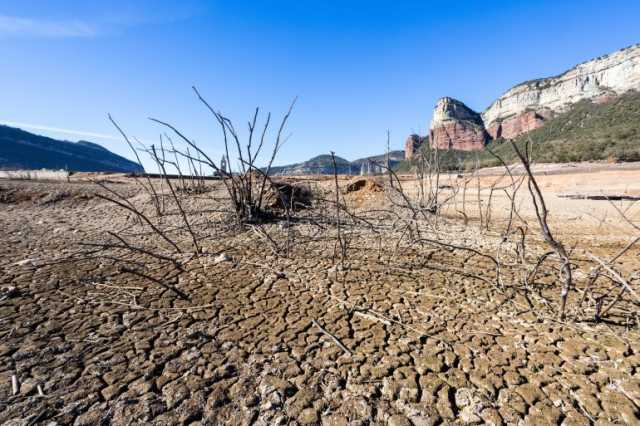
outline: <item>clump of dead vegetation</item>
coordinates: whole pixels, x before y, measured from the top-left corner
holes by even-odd
[[[220,130],[224,154],[218,163],[203,149],[180,130],[168,122],[154,118],[149,118],[168,132],[160,135],[158,145],[146,146],[135,138],[131,138],[109,114],[110,120],[130,147],[140,165],[142,165],[141,155],[147,155],[157,167],[157,174],[132,175],[144,195],[142,199],[130,196],[107,182],[93,181],[103,190],[96,195],[118,208],[128,217],[131,229],[105,232],[95,241],[81,243],[87,250],[82,260],[100,259],[109,261],[118,275],[129,274],[156,285],[183,300],[188,300],[190,296],[179,289],[180,278],[195,261],[205,264],[218,258],[220,250],[208,251],[209,241],[220,230],[236,232],[252,231],[270,244],[277,253],[281,251],[274,239],[263,229],[262,224],[291,220],[293,212],[311,207],[313,196],[310,187],[272,180],[270,171],[279,151],[287,138],[283,133],[295,103],[295,99],[277,126],[266,168],[257,167],[256,162],[266,145],[271,122],[271,113],[259,125],[260,111],[257,107],[248,125],[246,141],[241,143],[241,137],[231,120],[212,107],[194,87],[195,95],[212,115]],[[202,203],[220,196],[213,186],[220,181],[225,189],[225,197],[230,203],[230,209],[201,211]],[[209,216],[212,212],[218,214],[220,221],[215,224]]]

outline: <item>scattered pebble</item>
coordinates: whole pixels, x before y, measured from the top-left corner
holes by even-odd
[[[214,264],[218,264],[224,262],[228,262],[232,260],[232,258],[228,255],[226,253],[222,253],[220,254],[214,258],[213,262]]]

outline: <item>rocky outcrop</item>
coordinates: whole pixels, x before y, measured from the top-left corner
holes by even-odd
[[[467,151],[479,150],[483,149],[488,139],[488,136],[483,124],[481,116],[477,113],[469,108],[461,102],[451,98],[447,97],[440,99],[436,105],[431,123],[429,136],[431,146],[446,150],[451,149]]]
[[[570,106],[584,99],[588,99],[598,102],[604,102],[633,89],[640,90],[640,43],[579,65],[558,76],[525,82],[512,88],[490,105],[481,115],[489,134],[498,132],[502,127],[502,137],[513,137],[541,126],[545,120],[555,114],[566,111]]]
[[[420,147],[425,139],[416,134],[411,134],[407,139],[405,143],[404,156],[405,160],[409,160],[413,159],[416,152]]]
[[[495,121],[486,128],[487,132],[492,139],[504,138],[511,139],[516,137],[522,134],[536,129],[542,127],[547,119],[551,118],[553,113],[547,110],[543,110],[541,111],[526,111],[520,114],[508,118],[503,121]]]
[[[435,108],[430,129],[430,144],[440,149],[473,150],[481,150],[490,139],[506,138],[511,139],[543,126],[546,121],[558,114],[566,111],[573,105],[582,100],[588,100],[598,103],[606,103],[631,90],[640,90],[640,43],[581,64],[558,76],[529,81],[513,87],[495,101],[480,115],[459,101],[446,97],[439,100]],[[407,160],[412,157],[413,135],[406,141]]]

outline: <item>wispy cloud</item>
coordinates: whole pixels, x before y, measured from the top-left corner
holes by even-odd
[[[115,135],[69,129],[48,126],[35,124],[17,122],[7,121],[0,121],[0,124],[15,127],[34,130],[39,130],[49,132],[57,133],[97,139],[117,141],[122,141],[122,138]]]
[[[55,20],[39,19],[0,15],[0,37],[24,37],[47,38],[80,38],[93,37],[98,34],[98,29],[93,25],[82,21],[72,20]]]
[[[73,18],[68,17],[22,16],[0,14],[0,39],[5,38],[88,38],[109,35],[118,34],[130,28],[147,25],[158,25],[184,21],[203,14],[208,10],[206,0],[182,0],[178,2],[171,0],[150,0],[146,2],[124,2],[116,7],[110,2],[99,3],[89,2],[80,2]]]

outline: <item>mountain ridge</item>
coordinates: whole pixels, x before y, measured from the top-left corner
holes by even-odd
[[[321,154],[303,162],[280,166],[272,167],[271,172],[275,175],[285,176],[290,175],[323,174],[334,174],[333,163],[329,154]],[[355,175],[360,174],[364,164],[365,171],[369,172],[371,167],[368,163],[377,162],[384,162],[387,154],[382,154],[366,157],[350,161],[336,155],[336,172],[339,174],[350,174]],[[404,151],[399,150],[389,152],[390,164],[392,168],[399,164],[404,159]],[[380,171],[371,169],[371,173]]]
[[[113,153],[97,143],[86,141],[73,142],[55,139],[31,133],[21,129],[0,124],[0,169],[9,170],[23,170],[46,169],[58,170],[63,169],[75,172],[143,172],[144,168],[137,163],[119,155]]]
[[[583,62],[556,76],[530,80],[514,85],[503,93],[483,111],[478,113],[467,107],[463,102],[447,97],[440,98],[435,107],[433,117],[429,127],[428,139],[432,146],[444,149],[471,151],[483,150],[486,144],[493,140],[504,138],[512,139],[541,127],[554,117],[567,111],[574,105],[584,100],[600,103],[609,102],[631,90],[640,90],[640,43],[638,43]],[[410,160],[416,147],[416,139],[410,137],[405,144],[406,159]],[[480,127],[470,126],[469,117],[472,113],[480,117]]]

